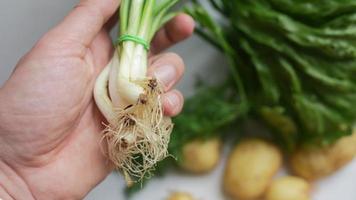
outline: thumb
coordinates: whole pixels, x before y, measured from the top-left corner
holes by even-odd
[[[48,33],[46,39],[53,42],[61,42],[66,41],[78,43],[82,44],[84,46],[89,46],[96,36],[98,34],[105,24],[116,11],[118,8],[121,0],[81,0],[79,4],[68,14],[62,22]]]

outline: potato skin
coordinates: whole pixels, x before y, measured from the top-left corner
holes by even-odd
[[[180,166],[185,170],[192,173],[198,173],[198,174],[210,172],[212,170],[216,167],[220,159],[221,151],[221,139],[217,138],[214,138],[206,140],[195,140],[191,142],[186,144],[183,148],[183,157]]]
[[[311,187],[309,183],[305,180],[301,178],[292,176],[287,176],[276,179],[272,182],[268,189],[266,193],[266,200],[310,200],[310,193]]]
[[[174,192],[174,194],[173,192],[167,200],[194,200],[194,198],[189,193],[179,192]]]
[[[231,153],[226,166],[224,177],[224,189],[226,193],[234,199],[245,200],[257,199],[257,198],[261,197],[266,190],[273,177],[277,172],[281,166],[282,162],[282,154],[276,146],[268,142],[261,139],[248,139],[243,141],[236,146]]]
[[[345,165],[351,161],[352,161],[356,154],[356,135],[355,130],[353,135],[344,137],[340,139],[335,143],[328,147],[303,147],[299,149],[291,156],[290,161],[290,166],[292,170],[295,174],[304,178],[308,180],[314,180],[322,178],[332,174]]]

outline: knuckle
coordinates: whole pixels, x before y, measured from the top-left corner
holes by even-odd
[[[81,2],[73,8],[74,11],[72,12],[85,13],[86,16],[90,16],[92,18],[100,19],[104,20],[104,17],[102,13],[100,8],[97,8],[95,7],[87,1],[82,1],[84,2]]]

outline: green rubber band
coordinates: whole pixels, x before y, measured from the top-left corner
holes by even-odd
[[[130,41],[143,45],[144,48],[148,51],[150,48],[150,46],[147,41],[142,38],[141,38],[137,36],[125,34],[121,36],[117,39],[116,44],[120,44],[125,41]]]

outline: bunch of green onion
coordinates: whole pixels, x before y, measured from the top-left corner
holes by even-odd
[[[105,130],[104,139],[107,143],[107,155],[117,168],[123,172],[128,183],[131,183],[133,178],[137,180],[142,179],[155,165],[159,161],[168,156],[168,144],[173,125],[169,117],[164,117],[160,97],[163,91],[160,83],[156,78],[147,77],[147,70],[149,45],[155,34],[160,27],[176,15],[167,11],[179,0],[121,0],[120,17],[119,25],[120,29],[118,38],[115,43],[115,52],[112,59],[99,76],[96,83],[94,91],[94,95],[96,103],[108,123]]]

